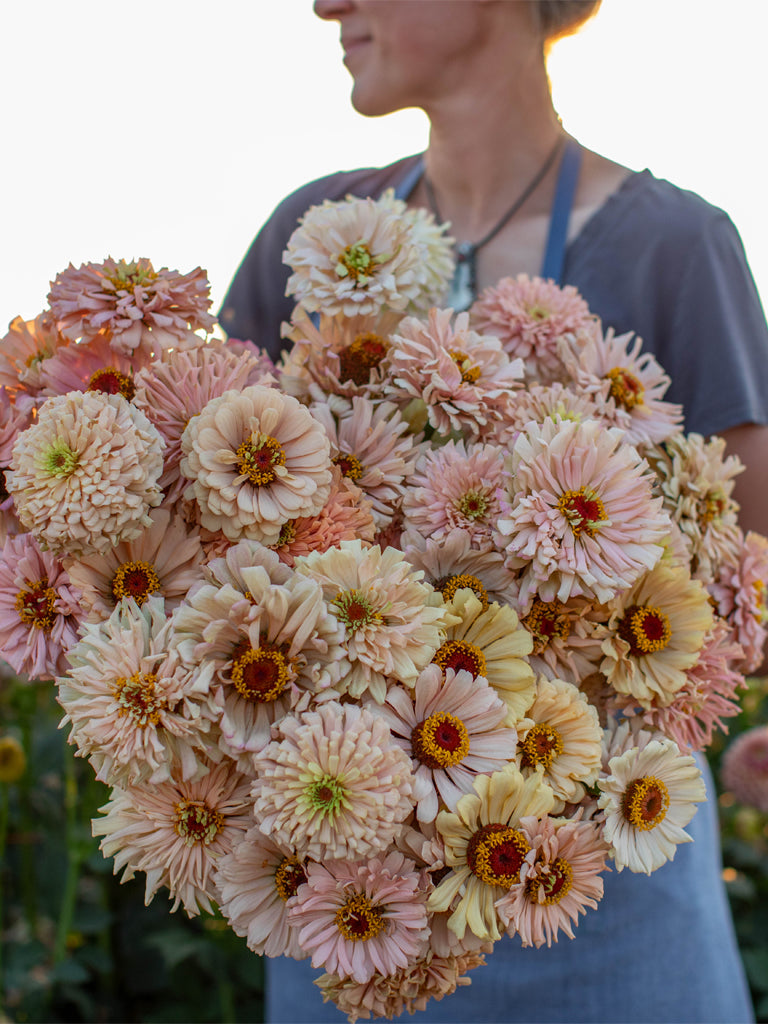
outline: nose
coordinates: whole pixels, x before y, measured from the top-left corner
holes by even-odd
[[[355,5],[354,0],[314,0],[314,12],[316,16],[323,20],[334,20],[338,19],[353,9]]]

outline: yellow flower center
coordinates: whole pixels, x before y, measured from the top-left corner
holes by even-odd
[[[193,846],[196,842],[208,846],[224,828],[224,818],[219,812],[211,808],[203,801],[195,801],[183,799],[175,805],[174,827],[177,833],[184,841],[187,846]]]
[[[168,707],[165,699],[157,695],[156,688],[157,675],[150,673],[142,673],[138,671],[129,678],[119,677],[115,682],[113,691],[116,700],[120,707],[118,714],[122,716],[130,716],[136,726],[143,729],[150,725],[157,725],[162,711]]]
[[[539,304],[533,304],[527,307],[526,311],[531,318],[535,320],[542,321],[546,319],[550,316],[550,310],[544,306]]]
[[[562,494],[558,503],[558,509],[566,518],[574,534],[578,537],[583,532],[592,537],[600,526],[607,521],[604,505],[595,492],[587,488],[582,488],[577,491],[569,490]]]
[[[363,465],[359,458],[353,454],[341,453],[332,459],[333,463],[339,467],[343,476],[353,481],[359,480],[363,476],[364,469]]]
[[[482,605],[482,611],[487,611],[489,603],[487,591],[485,587],[477,577],[467,574],[459,574],[442,578],[435,584],[435,588],[441,593],[446,602],[452,601],[458,589],[471,589],[480,600]]]
[[[449,668],[457,672],[463,670],[470,672],[474,677],[485,676],[487,668],[486,660],[482,651],[474,645],[465,641],[450,640],[443,643],[434,655],[433,662],[439,665],[444,672]]]
[[[115,573],[112,583],[112,593],[116,602],[123,598],[132,597],[140,607],[151,594],[158,592],[161,588],[160,580],[153,566],[147,562],[139,561],[131,561],[122,564]]]
[[[534,640],[534,646],[533,653],[540,654],[555,640],[566,640],[570,634],[570,622],[567,614],[562,611],[563,606],[559,601],[545,602],[536,597],[530,612],[522,619],[522,623],[532,635]]]
[[[392,258],[390,254],[373,255],[367,243],[362,240],[352,245],[348,246],[336,257],[334,270],[339,278],[352,278],[355,288],[365,286],[381,264]]]
[[[638,378],[623,367],[615,367],[608,371],[606,378],[610,380],[610,395],[618,405],[629,411],[643,402],[644,394],[644,386]]]
[[[158,275],[147,260],[143,260],[127,262],[120,260],[112,275],[105,275],[105,279],[113,284],[116,290],[133,293],[137,286],[143,287],[157,279]]]
[[[347,634],[351,635],[370,626],[379,625],[383,622],[382,615],[374,609],[372,602],[364,592],[359,590],[341,591],[331,603],[335,610],[337,617],[345,627]]]
[[[573,879],[573,869],[567,860],[558,857],[550,864],[543,867],[538,877],[528,880],[526,886],[526,894],[531,902],[541,904],[552,905],[557,903],[572,889]]]
[[[390,346],[386,339],[372,332],[358,334],[350,344],[339,352],[339,377],[342,382],[351,381],[358,386],[363,386],[369,383],[371,370],[377,368],[389,351]]]
[[[380,908],[376,906],[361,892],[347,897],[343,906],[338,909],[335,916],[335,923],[337,928],[346,939],[354,942],[366,941],[379,935],[385,929],[385,922]]]
[[[705,530],[712,524],[718,524],[722,519],[728,508],[728,499],[722,491],[711,491],[704,496],[699,503],[699,519],[702,529]]]
[[[645,776],[632,782],[627,788],[622,801],[622,812],[625,819],[636,828],[643,831],[649,831],[656,827],[665,818],[670,802],[669,792],[664,782],[654,776]]]
[[[242,476],[247,478],[253,486],[259,487],[269,484],[277,477],[276,467],[284,466],[286,459],[285,453],[281,445],[274,437],[258,433],[254,433],[238,447],[236,452],[238,473]]]
[[[21,621],[26,625],[35,629],[41,629],[47,633],[52,630],[56,615],[55,609],[56,593],[48,584],[46,577],[37,581],[27,581],[27,588],[19,591],[15,599],[15,608]]]
[[[478,380],[481,374],[481,368],[472,364],[467,353],[460,350],[449,350],[449,355],[460,371],[462,383],[466,383],[473,384]]]
[[[489,885],[497,885],[508,890],[519,881],[519,874],[526,854],[531,847],[522,832],[502,824],[493,823],[481,827],[470,838],[467,848],[467,864],[471,871],[482,881]]]
[[[463,721],[448,712],[436,712],[416,725],[412,731],[411,741],[413,756],[423,764],[432,769],[444,769],[459,764],[469,753],[470,744],[468,731]]]
[[[247,647],[239,647],[234,653],[230,675],[231,680],[237,691],[245,700],[255,703],[268,703],[277,699],[289,684],[292,665],[280,648],[264,642],[259,648]]]
[[[297,893],[298,887],[306,881],[306,874],[302,863],[294,856],[287,856],[281,861],[276,870],[274,883],[277,893],[281,900],[286,901]]]
[[[289,520],[282,525],[277,543],[270,546],[276,549],[290,545],[295,540],[296,534],[296,524],[294,520]]]
[[[563,740],[558,731],[548,725],[540,723],[533,726],[528,732],[520,747],[522,755],[522,766],[528,768],[535,768],[541,764],[547,771],[551,766],[554,758],[562,753],[564,748]]]
[[[135,385],[131,377],[110,366],[101,369],[92,374],[87,386],[86,391],[96,391],[108,394],[120,394],[130,402],[135,396]]]
[[[481,491],[476,491],[472,490],[465,493],[458,500],[456,505],[460,513],[468,519],[473,520],[479,519],[486,515],[490,504],[487,496]]]
[[[668,645],[672,635],[669,619],[662,610],[651,606],[629,606],[618,628],[618,635],[630,645],[630,655],[637,657],[661,651]]]

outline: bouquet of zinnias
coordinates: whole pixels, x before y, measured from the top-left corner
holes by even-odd
[[[148,902],[161,887],[191,915],[216,905],[257,954],[311,959],[323,994],[351,1017],[392,1016],[453,992],[505,932],[535,947],[572,934],[581,914],[598,908],[606,869],[650,873],[672,858],[705,791],[694,756],[736,709],[743,674],[760,664],[765,625],[768,541],[740,531],[731,491],[740,466],[719,441],[681,432],[682,409],[663,400],[669,379],[636,337],[604,331],[575,290],[519,276],[486,291],[467,314],[441,307],[452,272],[451,241],[431,217],[387,195],[309,209],[284,253],[297,306],[283,332],[293,345],[276,367],[254,344],[214,337],[205,276],[154,270],[148,260],[70,266],[51,285],[50,308],[33,321],[14,320],[0,351],[0,463],[3,473],[0,646],[15,671],[56,682],[70,740],[112,792],[93,828],[125,879],[144,871]]]

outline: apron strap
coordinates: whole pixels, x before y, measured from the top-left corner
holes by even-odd
[[[561,160],[552,211],[545,253],[540,276],[545,279],[550,279],[561,285],[567,245],[568,227],[582,159],[582,151],[580,145],[574,140],[568,138]]]

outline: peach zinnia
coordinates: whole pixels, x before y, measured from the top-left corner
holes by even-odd
[[[239,391],[233,390],[213,399],[189,423],[182,437],[181,473],[192,481],[185,494],[196,499],[200,507],[202,526],[214,531],[221,529],[230,540],[253,539],[269,546],[278,542],[283,524],[289,520],[318,513],[328,499],[331,477],[328,439],[322,427],[298,401],[271,388],[255,385]]]

